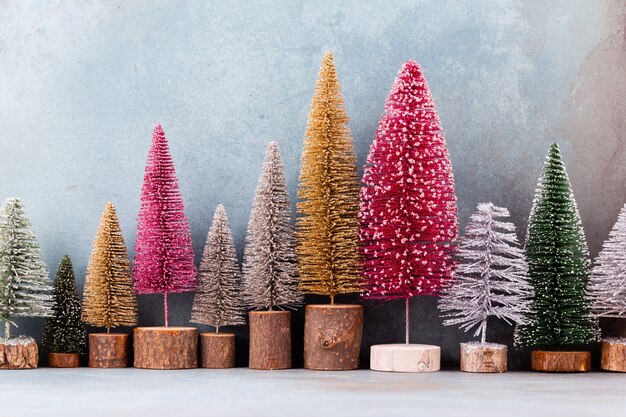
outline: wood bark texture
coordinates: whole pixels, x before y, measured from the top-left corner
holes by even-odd
[[[626,372],[626,339],[604,339],[601,344],[601,369],[606,370],[620,372]]]
[[[89,367],[96,368],[123,368],[128,366],[128,360],[130,348],[130,338],[128,334],[116,333],[93,333],[89,335]]]
[[[305,311],[304,348],[304,367],[308,369],[323,370],[350,370],[359,368],[359,356],[362,337],[363,317],[363,309],[361,305],[335,305],[307,305]]]
[[[196,327],[139,327],[134,330],[134,365],[136,368],[153,369],[188,369],[197,367],[198,350],[197,349],[198,333]]]
[[[75,368],[80,367],[80,354],[76,353],[48,353],[48,363],[49,367],[60,368]]]
[[[249,313],[250,336],[249,367],[253,369],[265,370],[282,369],[287,369],[291,368],[291,311],[255,311]]]
[[[200,333],[201,359],[201,367],[205,368],[218,369],[232,368],[235,367],[235,334],[231,333]]]
[[[30,340],[19,343],[4,343],[0,342],[0,369],[28,369],[37,368],[39,356],[38,355],[38,347],[36,341],[30,337]]]
[[[587,372],[591,370],[591,354],[587,351],[546,351],[536,350],[531,353],[531,367],[533,371],[554,372]]]
[[[383,344],[370,346],[370,369],[377,371],[418,373],[439,371],[440,367],[440,346],[417,344]]]
[[[483,344],[476,342],[460,343],[460,367],[462,371],[478,373],[501,373],[507,371],[507,346],[502,344],[488,343]]]

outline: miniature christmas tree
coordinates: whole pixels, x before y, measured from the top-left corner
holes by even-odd
[[[359,292],[358,231],[358,196],[359,188],[356,170],[356,157],[348,124],[348,119],[332,55],[328,52],[323,60],[311,106],[302,157],[297,209],[300,215],[297,221],[297,251],[301,288],[305,293],[328,295],[333,303],[336,294]]]
[[[85,329],[81,317],[81,307],[76,285],[72,264],[69,256],[65,255],[60,264],[56,276],[52,293],[53,313],[46,321],[43,334],[43,344],[50,353],[73,353],[84,354],[86,346],[86,340]]]
[[[169,152],[167,140],[161,127],[158,123],[155,127],[145,172],[141,201],[141,207],[138,218],[138,231],[135,246],[136,255],[133,267],[133,275],[135,282],[135,290],[139,294],[161,293],[164,297],[164,308],[165,326],[168,327],[168,293],[194,292],[196,285],[196,271],[189,225],[184,210],[183,200],[179,190],[173,161]]]
[[[237,262],[234,244],[226,212],[223,205],[219,205],[216,209],[205,247],[198,275],[198,287],[193,302],[191,316],[191,322],[213,326],[218,333],[221,326],[241,325],[245,323],[244,308],[240,292],[241,273]]]
[[[10,327],[15,317],[48,317],[52,314],[51,287],[48,281],[48,272],[42,256],[39,244],[36,237],[32,231],[30,222],[25,215],[23,204],[19,198],[8,198],[0,211],[0,317],[5,323],[5,329],[4,336],[5,340],[10,339]]]
[[[481,338],[481,344],[486,344],[487,319],[493,316],[504,320],[510,324],[521,324],[529,311],[531,288],[527,280],[527,267],[523,250],[520,247],[515,231],[515,224],[503,221],[509,217],[508,210],[489,203],[480,203],[465,230],[465,236],[460,241],[457,255],[460,261],[454,274],[454,279],[450,286],[446,287],[439,303],[439,308],[448,318],[444,321],[443,325],[460,325],[466,331],[476,327],[474,336]]]
[[[269,144],[256,192],[249,223],[244,256],[243,273],[245,286],[244,291],[246,303],[255,310],[267,309],[272,310],[276,307],[299,305],[304,297],[298,288],[297,263],[295,251],[295,238],[291,218],[291,206],[278,145],[273,142]]]
[[[519,327],[516,332],[516,343],[525,346],[537,346],[556,347],[586,344],[597,340],[599,333],[597,321],[591,317],[586,292],[589,276],[588,250],[581,221],[567,174],[557,145],[553,144],[551,148],[536,191],[526,239],[526,254],[528,265],[528,275],[534,293],[531,311],[527,317],[527,323]]]
[[[84,294],[82,318],[85,322],[94,326],[105,327],[109,334],[111,327],[124,326],[135,326],[137,322],[137,304],[130,272],[130,263],[114,204],[110,202],[105,207],[97,233],[93,243],[93,249],[89,261],[84,289]]]
[[[450,278],[454,262],[453,257],[458,226],[454,181],[445,139],[431,94],[421,69],[415,61],[408,61],[402,67],[387,99],[384,115],[379,124],[365,167],[361,192],[360,228],[361,249],[365,262],[364,273],[366,277],[364,298],[385,301],[396,299],[405,299],[405,317],[406,343],[409,344],[409,299],[418,295],[437,295]]]

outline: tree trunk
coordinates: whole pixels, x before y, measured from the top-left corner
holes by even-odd
[[[626,372],[626,338],[610,338],[608,339],[604,339],[601,344],[601,369],[606,370],[620,372]]]
[[[462,371],[478,373],[501,373],[507,371],[507,346],[502,344],[490,343],[469,342],[460,344],[460,367]]]
[[[218,369],[231,368],[235,367],[235,334],[231,333],[200,333],[201,367],[205,368]]]
[[[48,353],[48,363],[49,367],[60,368],[76,368],[80,366],[80,355],[77,353]]]
[[[28,369],[37,368],[39,356],[38,355],[38,347],[36,341],[30,337],[21,336],[19,337],[4,339],[0,339],[0,369]]]
[[[370,346],[370,369],[377,371],[398,372],[410,372],[414,373],[439,371],[440,367],[440,346],[417,344],[408,344],[383,344]]]
[[[93,333],[89,335],[89,367],[96,368],[124,368],[128,366],[128,360],[130,348],[129,338],[129,334],[113,333]]]
[[[304,346],[304,367],[308,369],[323,370],[350,370],[359,368],[359,358],[362,335],[363,319],[363,309],[361,305],[347,305],[335,304],[333,305],[307,305],[305,311]]]
[[[198,334],[196,327],[139,327],[134,329],[134,366],[138,368],[151,369],[188,369],[197,367],[197,360],[198,352],[197,348]]]
[[[291,311],[255,311],[249,313],[250,336],[249,367],[253,369],[265,370],[280,369],[291,369]]]
[[[533,371],[554,372],[586,372],[591,370],[591,354],[587,351],[548,351],[534,350],[531,355],[531,367]]]

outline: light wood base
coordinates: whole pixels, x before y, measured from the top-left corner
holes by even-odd
[[[134,365],[136,368],[153,369],[189,369],[197,367],[197,362],[198,352],[197,347],[198,333],[196,327],[139,327],[134,329]]]
[[[291,368],[291,311],[255,311],[249,313],[250,338],[249,365],[251,369],[267,370],[286,369]]]
[[[336,304],[332,305],[307,305],[305,311],[304,342],[304,368],[318,370],[350,370],[359,368],[359,355],[362,336],[363,318],[363,309],[361,305],[347,305]]]
[[[21,336],[16,338],[4,339],[0,339],[0,369],[30,369],[37,368],[39,356],[38,355],[38,347],[36,341],[30,337]]]
[[[478,342],[460,343],[460,369],[465,372],[484,373],[501,373],[507,371],[507,346],[502,344],[490,343],[482,344]]]
[[[48,366],[56,368],[76,368],[80,366],[80,355],[77,353],[48,353]]]
[[[607,339],[604,339],[601,344],[601,368],[604,370],[619,372],[626,372],[626,338],[611,338]]]
[[[231,333],[200,333],[201,367],[215,369],[235,368],[235,334]]]
[[[531,367],[533,371],[552,372],[587,372],[591,370],[591,354],[587,351],[546,351],[536,350],[531,353]]]
[[[440,347],[435,345],[413,344],[382,344],[371,346],[370,351],[371,356],[370,361],[370,369],[377,371],[422,373],[420,372],[434,372],[440,370]]]
[[[122,368],[127,367],[129,363],[128,359],[130,348],[130,339],[128,334],[116,333],[93,333],[89,335],[89,367],[96,368]]]

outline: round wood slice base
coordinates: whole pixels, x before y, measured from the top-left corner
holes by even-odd
[[[626,372],[626,338],[609,338],[603,340],[601,344],[601,368],[604,370],[619,372]]]
[[[490,343],[482,344],[478,342],[460,343],[460,369],[465,372],[482,373],[501,373],[507,371],[507,346],[502,344]]]
[[[249,313],[250,339],[249,362],[249,369],[268,370],[287,369],[291,368],[291,311],[255,311]]]
[[[15,338],[5,339],[0,339],[0,369],[30,369],[37,368],[39,356],[38,355],[38,347],[36,342],[32,337],[20,336]]]
[[[591,354],[587,351],[548,351],[536,350],[531,353],[531,367],[533,371],[552,372],[587,372],[591,370]]]
[[[189,369],[197,367],[198,350],[197,349],[198,333],[196,327],[139,327],[134,329],[134,365],[136,368],[151,369]]]
[[[201,368],[220,369],[231,368],[235,367],[235,334],[231,333],[200,333]]]
[[[93,333],[89,335],[89,367],[96,368],[123,368],[127,367],[129,363],[128,359],[130,350],[130,338],[128,334],[116,333]]]
[[[77,353],[48,353],[48,363],[49,367],[60,368],[76,368],[80,366],[80,355]]]
[[[371,355],[370,362],[370,369],[376,371],[397,372],[416,373],[440,371],[440,347],[435,345],[413,344],[381,344],[371,346],[370,351]]]
[[[304,368],[316,370],[350,370],[359,368],[359,356],[362,336],[363,318],[363,307],[359,305],[350,305],[335,304],[331,305],[307,305],[305,309],[304,342]]]

